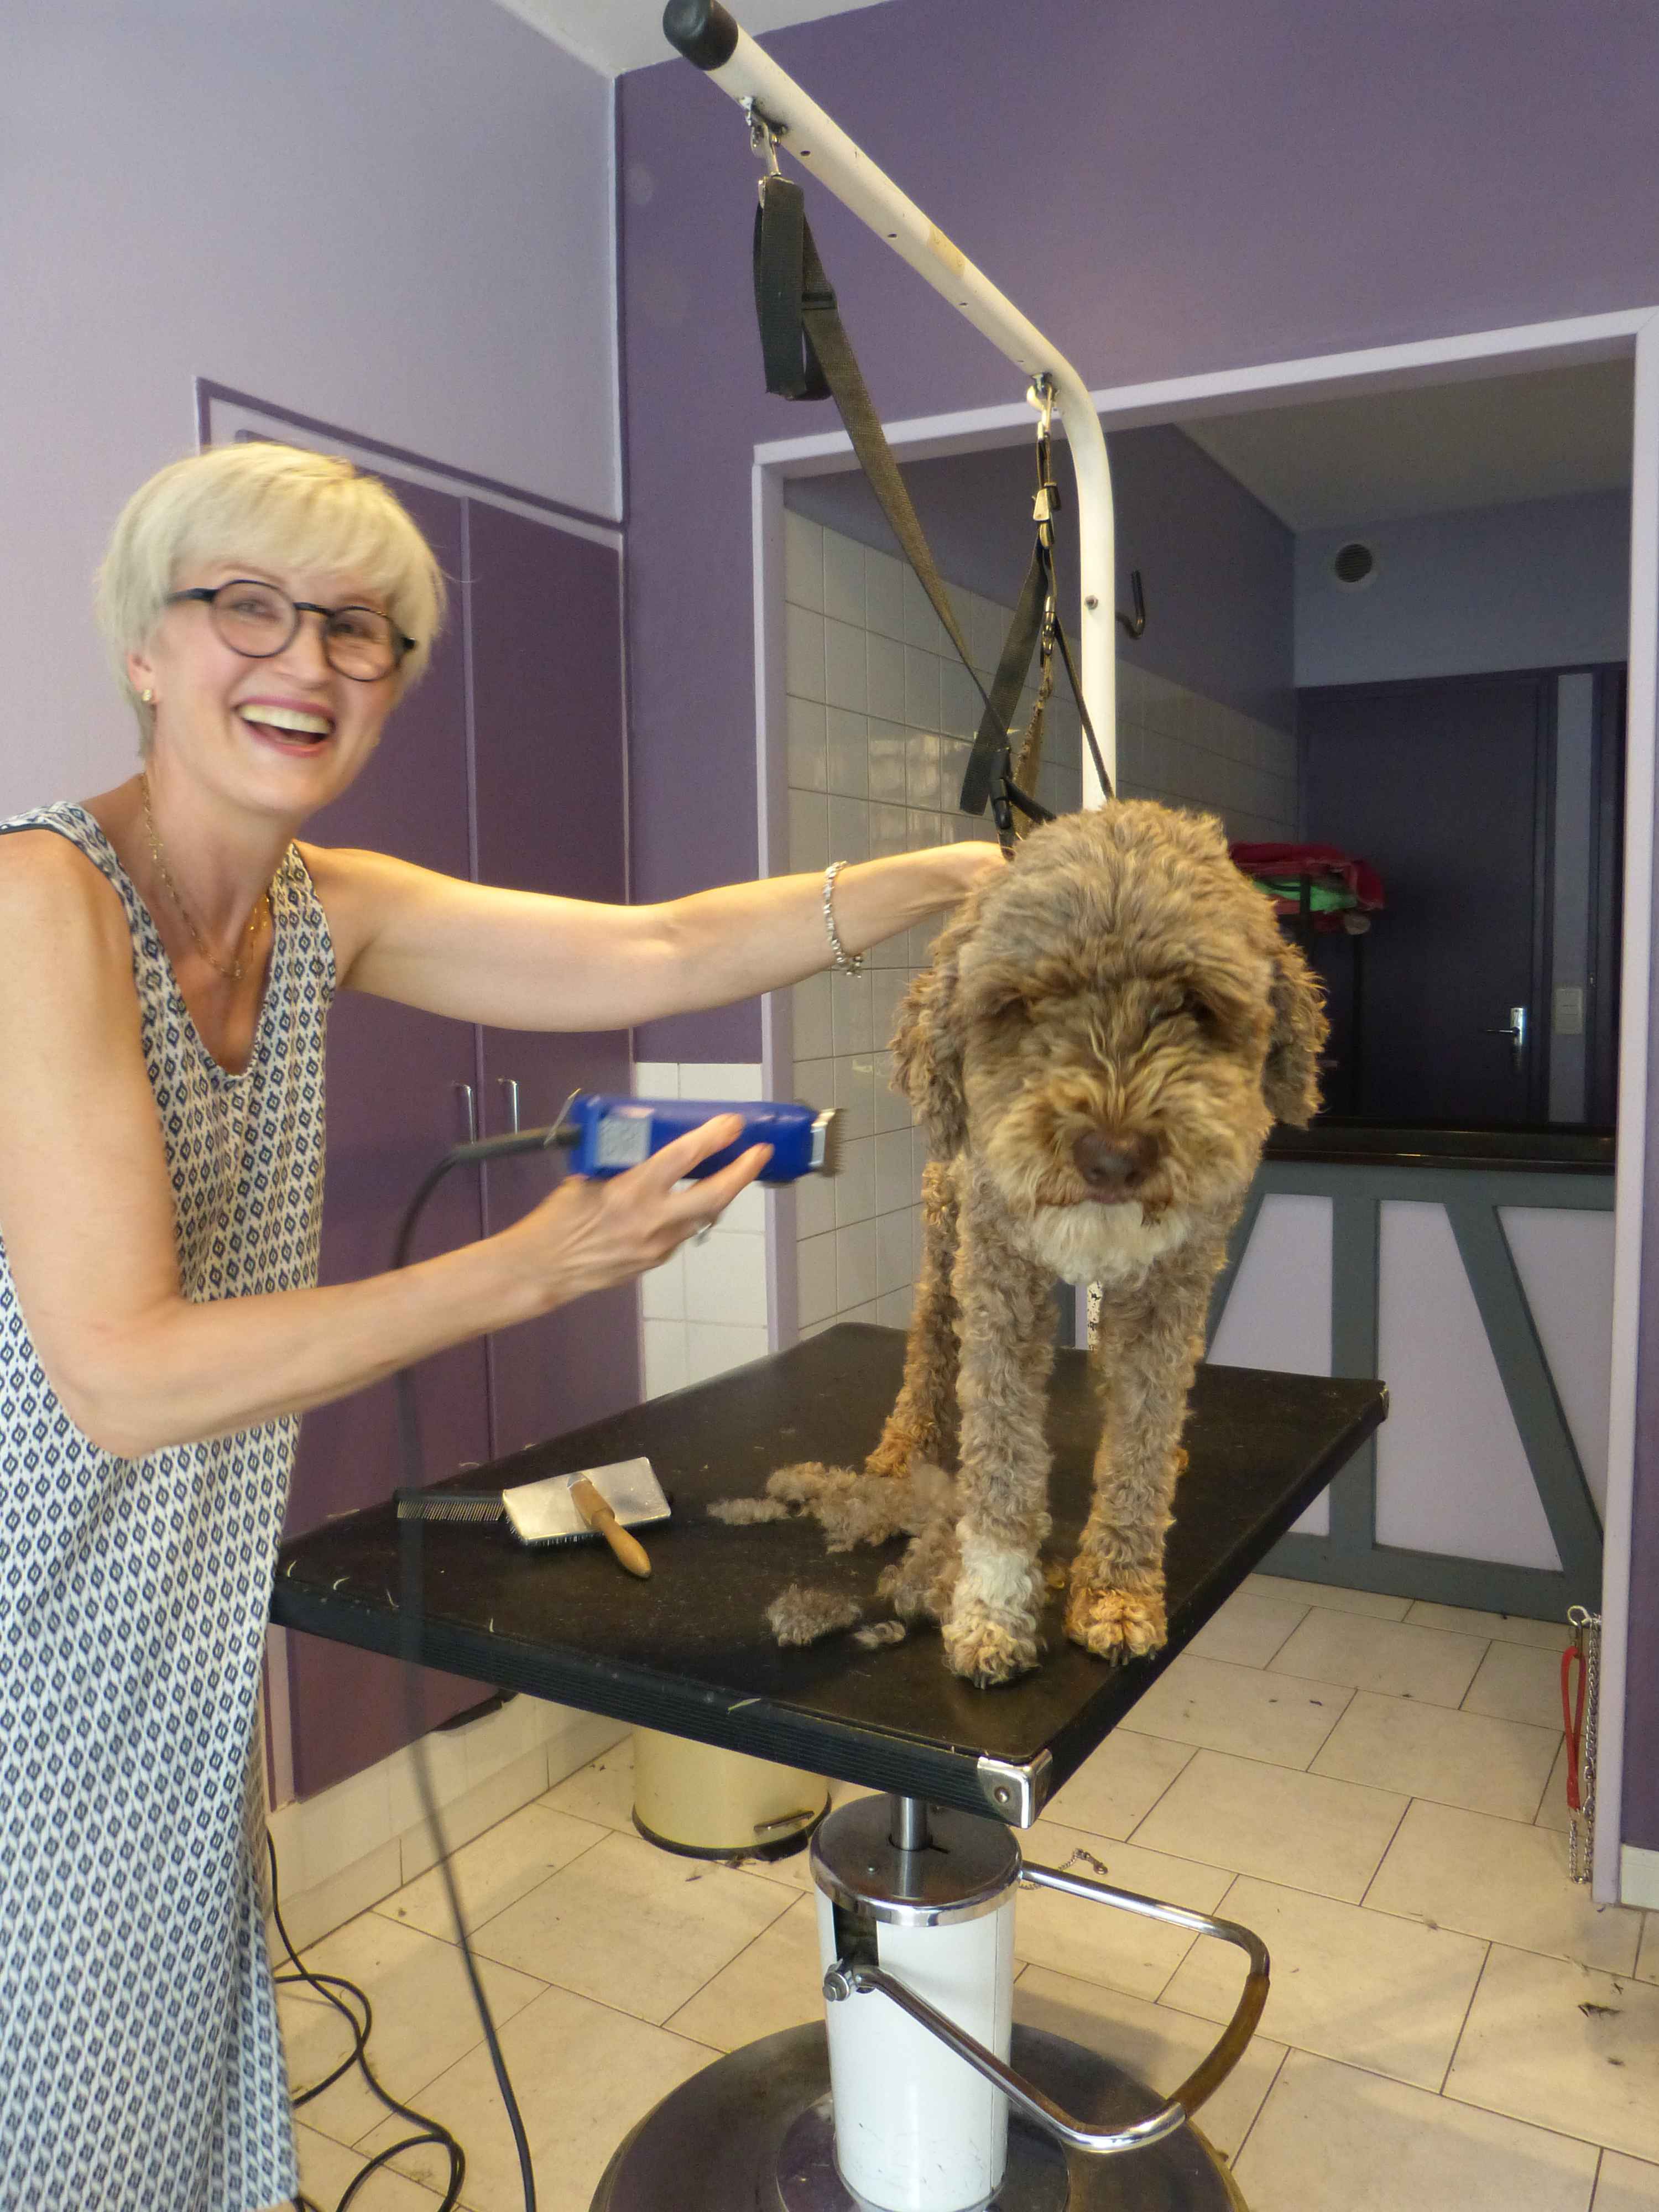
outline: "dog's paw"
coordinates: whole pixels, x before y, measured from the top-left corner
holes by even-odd
[[[963,1603],[959,1595],[942,1628],[947,1663],[953,1673],[984,1688],[1011,1681],[1037,1666],[1041,1650],[1034,1620],[985,1607],[971,1601]]]
[[[1115,1658],[1145,1656],[1163,1647],[1168,1634],[1163,1590],[1132,1591],[1075,1581],[1072,1588],[1066,1612],[1066,1628],[1069,1638],[1098,1656]]]

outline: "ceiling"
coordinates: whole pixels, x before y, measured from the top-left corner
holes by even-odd
[[[1632,466],[1632,369],[1627,359],[1278,407],[1182,422],[1182,430],[1294,532],[1338,528],[1455,510],[1630,487]]]
[[[673,58],[662,31],[663,0],[500,0],[500,4],[591,66],[608,76]],[[873,0],[738,0],[733,10],[744,29],[754,34],[872,5]]]

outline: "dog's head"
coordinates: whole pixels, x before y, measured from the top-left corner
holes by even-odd
[[[981,888],[946,927],[902,1006],[893,1042],[897,1076],[939,1157],[972,1146],[1013,1211],[1138,1200],[1145,1218],[1228,1202],[1247,1186],[1274,1120],[1304,1126],[1317,1109],[1316,1066],[1327,1026],[1315,981],[1301,955],[1282,938],[1269,902],[1231,863],[1219,823],[1139,800],[1060,818],[1024,840],[1006,875]]]

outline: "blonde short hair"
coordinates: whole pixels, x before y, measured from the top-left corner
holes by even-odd
[[[146,647],[184,569],[195,563],[227,559],[276,567],[302,563],[347,571],[383,598],[392,619],[415,642],[398,670],[399,697],[420,680],[444,617],[447,592],[438,562],[415,522],[386,483],[343,459],[261,440],[210,448],[163,467],[132,495],[117,521],[97,582],[97,617],[147,750],[154,722],[126,673],[126,655]]]

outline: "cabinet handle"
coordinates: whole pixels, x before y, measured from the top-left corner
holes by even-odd
[[[497,1083],[505,1094],[508,1120],[507,1133],[519,1133],[520,1127],[519,1093],[519,1084],[515,1079],[500,1078]]]
[[[458,1081],[453,1087],[462,1104],[465,1123],[465,1142],[476,1142],[477,1136],[477,1126],[475,1094],[472,1085]]]

